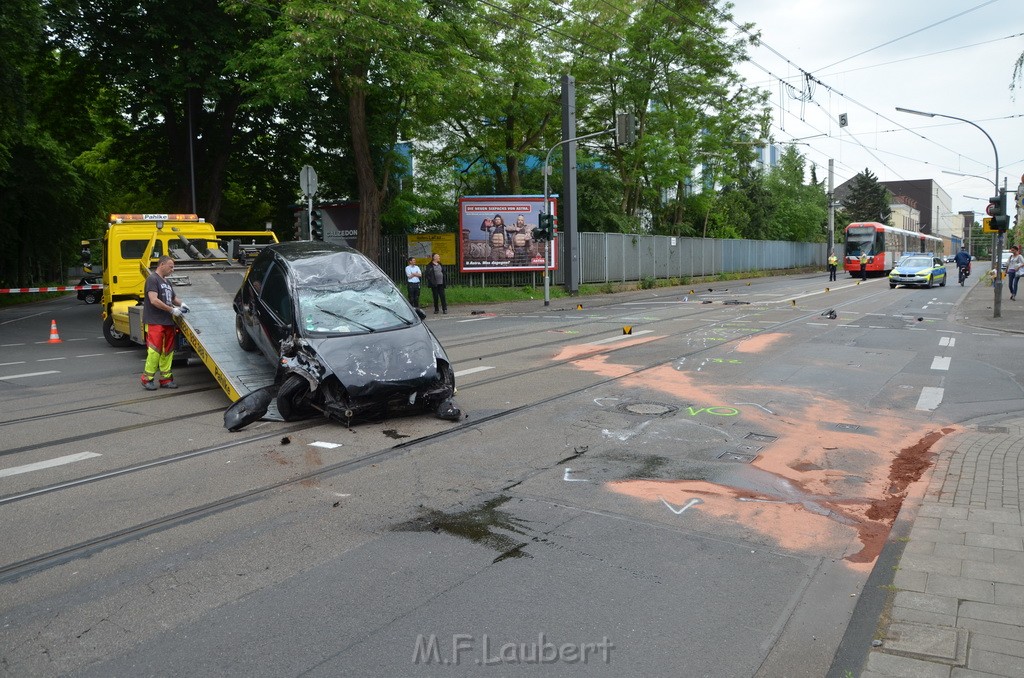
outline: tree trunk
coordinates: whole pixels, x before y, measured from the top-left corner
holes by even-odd
[[[357,249],[376,263],[379,259],[381,210],[385,194],[378,185],[375,177],[366,119],[365,67],[359,67],[349,76],[348,99],[348,111],[353,157],[356,173],[359,197],[359,214],[357,232]]]
[[[219,223],[219,214],[223,204],[224,187],[226,180],[226,170],[231,155],[237,112],[242,101],[242,95],[236,86],[230,94],[221,99],[215,111],[215,120],[219,129],[209,148],[208,173],[203,184],[206,188],[206,210],[204,216],[207,221],[215,224]]]

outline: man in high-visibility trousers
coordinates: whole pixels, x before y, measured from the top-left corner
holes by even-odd
[[[867,270],[868,256],[866,253],[862,252],[859,259],[861,275],[861,280],[866,282],[867,276]]]
[[[176,296],[172,284],[166,279],[174,271],[174,260],[168,256],[161,256],[155,269],[146,280],[142,319],[146,327],[147,356],[142,377],[143,387],[147,390],[157,390],[156,371],[161,372],[159,387],[172,389],[177,388],[171,369],[177,328],[172,318],[188,311],[188,307]]]

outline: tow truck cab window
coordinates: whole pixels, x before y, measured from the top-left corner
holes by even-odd
[[[149,239],[142,239],[140,240],[122,240],[120,243],[120,252],[122,260],[139,259],[143,258],[146,248],[149,243]],[[153,258],[159,258],[163,252],[163,246],[161,241],[157,240],[154,245]]]

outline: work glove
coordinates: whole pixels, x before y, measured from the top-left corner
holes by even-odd
[[[182,313],[188,313],[190,309],[186,303],[182,302],[179,307]]]
[[[178,317],[182,316],[184,311],[179,307],[174,307],[171,311],[171,315],[174,317]]]

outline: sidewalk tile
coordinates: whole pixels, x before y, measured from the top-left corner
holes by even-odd
[[[964,544],[964,533],[960,532],[948,532],[940,530],[920,528],[922,529],[912,528],[910,536],[910,540],[925,540],[940,543]]]
[[[899,591],[892,600],[895,606],[945,614],[956,615],[959,608],[959,600],[952,597],[908,591]]]
[[[936,542],[926,541],[917,541],[913,540],[906,543],[904,550],[905,554],[910,553],[932,555],[934,552],[936,546]],[[943,546],[946,546],[964,548],[957,545],[944,544]]]
[[[964,546],[953,544],[936,544],[931,554],[938,557],[956,558],[962,560],[971,560],[981,562],[994,562],[993,549],[988,547],[968,546]]]
[[[993,534],[993,523],[989,521],[961,520],[949,518],[940,519],[939,529],[943,531],[958,532],[973,534],[985,534],[989,535]]]
[[[898,676],[908,678],[949,678],[951,666],[877,652],[872,652],[869,656],[865,668],[870,671],[876,672],[886,676]]]
[[[995,584],[995,600],[999,601],[1003,604],[1024,606],[1024,586],[999,582]]]
[[[1021,659],[988,651],[971,649],[968,654],[967,668],[990,673],[994,675],[1019,678],[1024,670]]]
[[[925,591],[928,579],[928,573],[921,571],[898,570],[894,576],[893,585],[899,589],[912,591],[923,592]]]
[[[993,622],[968,618],[958,618],[957,627],[966,629],[971,632],[972,637],[977,634],[982,634],[999,638],[1024,642],[1024,631],[1021,627]]]
[[[891,610],[891,618],[893,622],[906,622],[936,626],[947,626],[951,628],[956,628],[956,624],[957,618],[955,614],[944,614],[932,611],[928,611],[898,606],[893,606]]]
[[[924,592],[939,595],[951,596],[957,598],[982,602],[994,602],[994,587],[991,581],[983,581],[977,578],[957,577],[939,574],[929,574]],[[967,561],[963,563],[964,568],[973,563]]]
[[[918,515],[920,517],[952,518],[966,520],[969,516],[969,507],[952,507],[926,503],[919,508]]]
[[[994,554],[993,562],[997,565],[1024,566],[1024,552],[1020,551],[1010,551],[999,549],[995,549]]]
[[[959,618],[970,618],[1012,625],[1024,625],[1024,608],[1008,605],[984,603],[973,601],[961,601],[957,614]]]
[[[984,563],[973,561],[962,561],[962,574],[964,578],[996,582],[1001,582],[1014,584],[1024,581],[1024,566],[1018,565],[1002,565],[991,563]]]
[[[1019,509],[1004,508],[1005,509],[975,509],[973,508],[969,510],[969,520],[979,520],[988,521],[994,523],[1001,523],[1015,525],[1022,525],[1021,512]]]
[[[938,517],[919,516],[913,521],[913,526],[917,528],[928,529],[940,529],[941,521],[946,518]]]
[[[993,533],[998,536],[1002,536],[1015,537],[1019,539],[1024,538],[1024,526],[1015,525],[1000,523],[994,523]]]
[[[1024,544],[1021,537],[1011,536],[1003,536],[991,534],[967,534],[964,543],[969,546],[978,546],[1009,550],[1024,551]]]
[[[961,576],[961,560],[925,554],[904,553],[899,563],[900,570],[904,569],[956,576]]]
[[[989,651],[1020,658],[1024,661],[1024,642],[1010,640],[999,638],[977,633],[972,633],[970,640],[970,646],[972,650],[976,649]]]
[[[977,671],[970,669],[957,667],[952,670],[951,678],[1004,678],[994,674]]]

